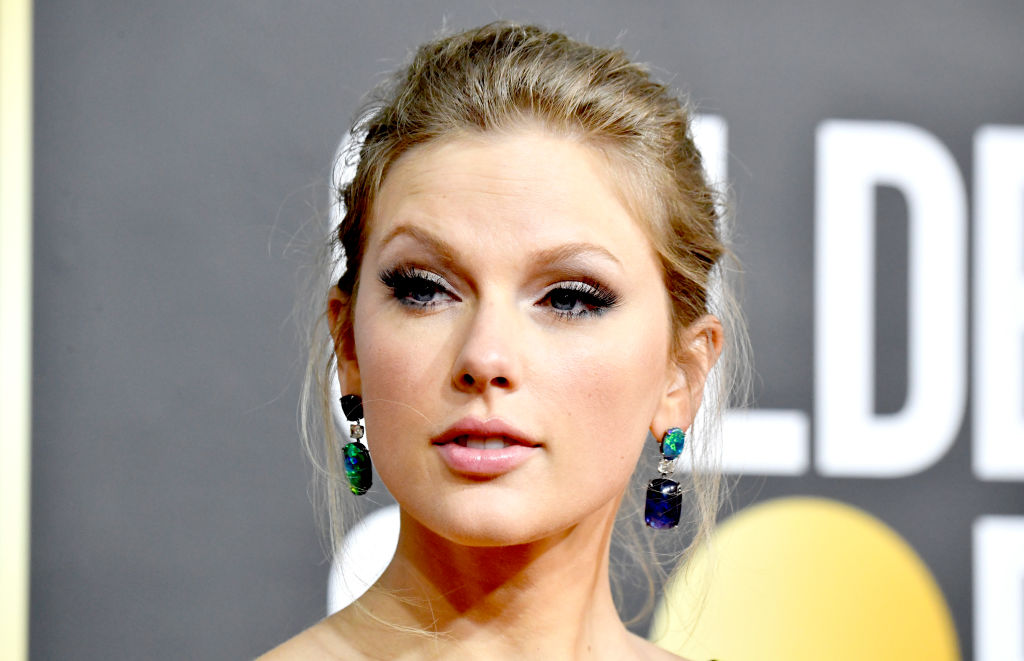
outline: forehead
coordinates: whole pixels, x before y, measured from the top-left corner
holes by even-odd
[[[651,243],[616,186],[616,170],[601,152],[578,141],[541,130],[523,130],[515,132],[457,136],[417,147],[400,157],[390,170],[377,197],[370,222],[368,247],[392,233],[397,226],[413,223],[457,241],[500,241],[508,249],[573,241],[595,242],[626,259],[653,258]]]

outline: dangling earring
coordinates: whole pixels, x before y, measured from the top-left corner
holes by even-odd
[[[680,521],[682,505],[682,496],[679,483],[669,478],[674,471],[676,458],[681,454],[685,441],[685,432],[678,428],[669,428],[660,442],[662,457],[658,466],[659,477],[652,479],[647,486],[645,508],[645,521],[647,526],[657,529],[674,528]]]
[[[351,492],[356,495],[363,495],[370,489],[372,482],[372,465],[368,449],[359,441],[364,435],[364,427],[359,421],[364,417],[361,399],[358,395],[346,395],[340,398],[341,407],[345,416],[350,422],[350,436],[352,441],[345,445],[343,449],[344,459],[344,470],[349,483]]]

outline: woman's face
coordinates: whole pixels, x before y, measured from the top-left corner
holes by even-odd
[[[379,191],[370,225],[354,310],[354,360],[340,366],[344,386],[363,395],[368,444],[375,467],[407,516],[455,543],[484,546],[535,541],[587,520],[605,526],[613,517],[650,428],[687,425],[688,408],[672,409],[686,378],[670,358],[670,305],[651,243],[610,184],[614,173],[594,149],[538,129],[505,134],[452,138],[413,149],[395,163]]]

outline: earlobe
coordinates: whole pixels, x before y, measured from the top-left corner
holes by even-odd
[[[361,394],[361,382],[355,350],[349,306],[351,299],[336,286],[332,286],[328,294],[327,318],[333,342],[337,364],[337,371],[341,392],[345,394]]]
[[[669,428],[677,427],[686,430],[692,424],[701,403],[708,375],[720,356],[724,342],[724,331],[720,320],[712,315],[705,315],[683,330],[679,346],[683,348],[681,358],[673,359],[664,393],[651,425],[651,433],[659,440]]]

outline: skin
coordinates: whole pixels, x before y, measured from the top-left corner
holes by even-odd
[[[688,427],[698,407],[705,377],[721,351],[722,328],[710,315],[679,331],[672,328],[660,267],[646,234],[614,187],[614,171],[598,150],[532,126],[507,133],[456,137],[418,147],[395,162],[375,203],[355,300],[353,337],[335,336],[342,390],[363,395],[368,445],[379,475],[403,509],[397,555],[377,585],[357,602],[271,652],[266,658],[625,659],[678,658],[627,632],[615,612],[608,580],[608,547],[615,514],[649,430],[658,438],[671,426]],[[525,462],[505,474],[481,480],[453,472],[431,440],[465,416],[508,422],[538,444]],[[352,302],[334,288],[328,311],[334,329]],[[672,359],[675,342],[689,349],[687,365]],[[442,633],[436,637],[401,633],[394,625]],[[396,286],[393,275],[396,268],[408,277]]]

